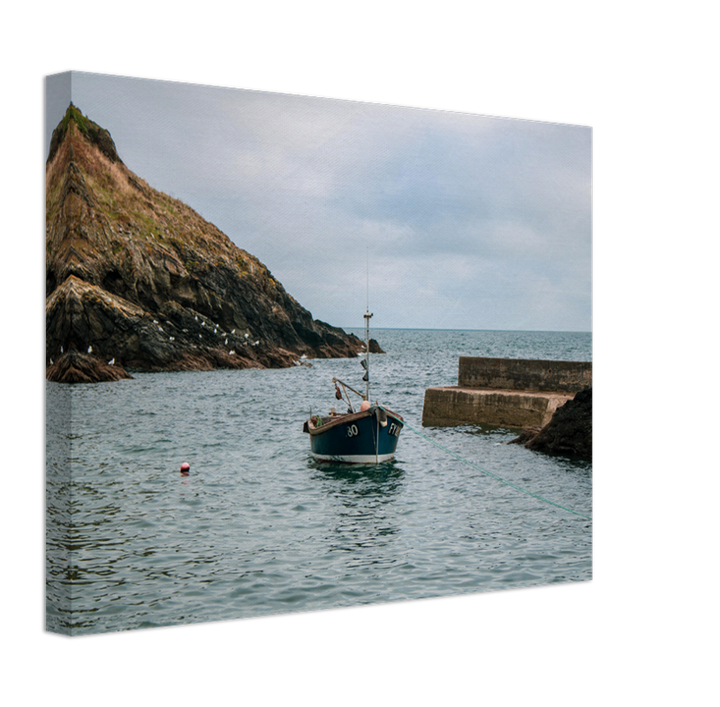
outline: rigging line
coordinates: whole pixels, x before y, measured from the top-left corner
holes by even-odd
[[[499,476],[485,469],[479,465],[463,457],[442,445],[415,429],[406,422],[403,424],[413,432],[428,441],[435,446],[459,460],[467,464],[498,481],[539,500],[574,514],[592,521],[592,517],[561,505],[544,497],[534,493]]]

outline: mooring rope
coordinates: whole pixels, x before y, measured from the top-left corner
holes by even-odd
[[[404,426],[419,436],[453,457],[469,465],[484,474],[523,493],[549,504],[576,515],[592,521],[592,517],[571,509],[530,491],[501,477],[473,462],[452,451],[421,432],[415,429],[404,420]]]

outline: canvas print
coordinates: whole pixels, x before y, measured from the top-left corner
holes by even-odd
[[[65,635],[92,634],[583,581],[592,577],[592,130],[588,127],[67,71],[46,80],[46,628]]]

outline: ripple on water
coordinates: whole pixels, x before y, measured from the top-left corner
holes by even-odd
[[[363,375],[356,360],[317,360],[312,369],[142,374],[114,386],[77,386],[72,389],[72,426],[53,410],[68,410],[67,388],[48,382],[47,537],[48,627],[84,633],[243,617],[591,579],[592,524],[523,494],[450,457],[407,430],[400,437],[397,462],[360,467],[317,463],[310,458],[302,424],[310,408],[318,412],[333,403],[331,376],[353,381]],[[387,354],[372,359],[376,394],[419,430],[425,386],[455,384],[458,354],[588,360],[590,336],[502,332],[376,332]],[[541,456],[507,442],[514,433],[491,428],[424,429],[434,440],[514,483],[590,515],[592,465]],[[189,477],[178,474],[183,460],[192,465]],[[64,609],[71,591],[73,614]]]

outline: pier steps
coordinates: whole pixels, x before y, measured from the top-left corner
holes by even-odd
[[[592,364],[588,362],[577,362],[471,357],[459,357],[458,386],[428,388],[425,393],[422,422],[424,426],[450,426],[468,424],[484,424],[518,428],[547,425],[556,410],[581,390],[592,386]]]

